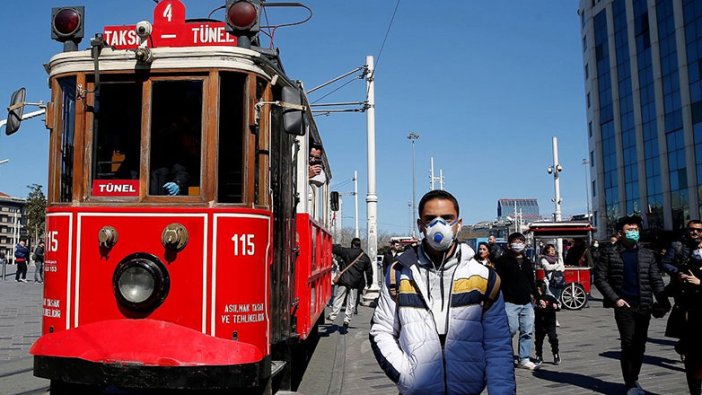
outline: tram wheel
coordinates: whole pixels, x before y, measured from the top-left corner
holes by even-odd
[[[566,286],[561,295],[561,300],[562,304],[566,309],[573,310],[580,309],[586,304],[587,300],[587,295],[584,288],[581,284],[575,283],[571,283]]]

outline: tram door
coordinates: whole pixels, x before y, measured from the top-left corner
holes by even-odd
[[[294,136],[283,131],[282,120],[282,109],[277,106],[271,106],[271,132],[272,136],[271,163],[271,188],[273,192],[274,242],[274,261],[271,271],[271,332],[271,341],[273,345],[279,344],[282,353],[287,353],[286,345],[293,331],[293,324],[291,320],[293,302],[292,298],[294,287],[294,270],[297,253],[295,214],[297,202],[296,170],[297,152],[297,144]],[[289,355],[275,355],[275,348],[273,359],[289,360]]]

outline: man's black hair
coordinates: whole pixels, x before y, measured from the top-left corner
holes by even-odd
[[[689,227],[692,225],[702,225],[702,220],[698,220],[695,219],[688,221],[686,226]]]
[[[508,243],[512,244],[511,243],[516,240],[520,240],[524,242],[526,240],[525,236],[522,233],[516,232],[511,234],[508,237]]]
[[[421,199],[419,203],[418,212],[420,219],[422,216],[423,208],[427,202],[431,200],[438,199],[448,200],[452,202],[456,211],[457,217],[460,213],[459,206],[457,199],[450,193],[444,190],[431,190],[424,195]]]
[[[643,226],[642,218],[638,215],[634,214],[635,215],[630,215],[624,216],[618,219],[617,222],[617,230],[622,230],[625,224],[626,225],[636,225],[641,229]]]
[[[322,152],[324,151],[322,145],[318,143],[312,142],[310,144],[310,150],[315,149],[317,149],[321,151]]]
[[[351,247],[354,248],[360,248],[361,246],[361,242],[360,238],[353,238],[351,242]]]

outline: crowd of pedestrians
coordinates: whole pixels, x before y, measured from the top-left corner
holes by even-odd
[[[638,242],[643,223],[639,216],[625,216],[616,223],[617,232],[604,242],[595,241],[589,245],[582,240],[575,239],[563,259],[552,244],[545,245],[536,263],[545,273],[543,280],[536,281],[535,264],[526,253],[526,237],[520,233],[509,234],[506,251],[502,251],[493,239],[477,245],[477,251],[458,241],[457,234],[461,227],[459,204],[449,192],[432,190],[420,200],[417,225],[423,237],[422,242],[401,252],[392,252],[384,265],[385,277],[369,333],[372,350],[380,366],[402,394],[478,394],[486,388],[490,394],[516,394],[514,368],[537,370],[544,361],[544,342],[548,337],[554,364],[562,363],[557,330],[557,313],[561,308],[560,298],[565,284],[564,272],[567,265],[590,267],[596,288],[602,293],[604,307],[613,309],[614,321],[620,336],[620,365],[626,395],[646,394],[638,380],[641,372],[650,320],[664,316],[672,309],[668,298],[673,296],[675,303],[668,321],[666,335],[678,337],[676,349],[684,361],[690,394],[700,395],[702,383],[702,289],[702,221],[690,221],[686,235],[670,247],[662,258]],[[669,286],[664,285],[659,262],[671,278]],[[516,335],[517,350],[511,349]]]

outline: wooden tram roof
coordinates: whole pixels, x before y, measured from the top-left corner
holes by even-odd
[[[553,221],[551,222],[537,222],[529,224],[529,228],[528,233],[532,233],[535,238],[586,238],[597,230],[588,222],[562,221]]]

